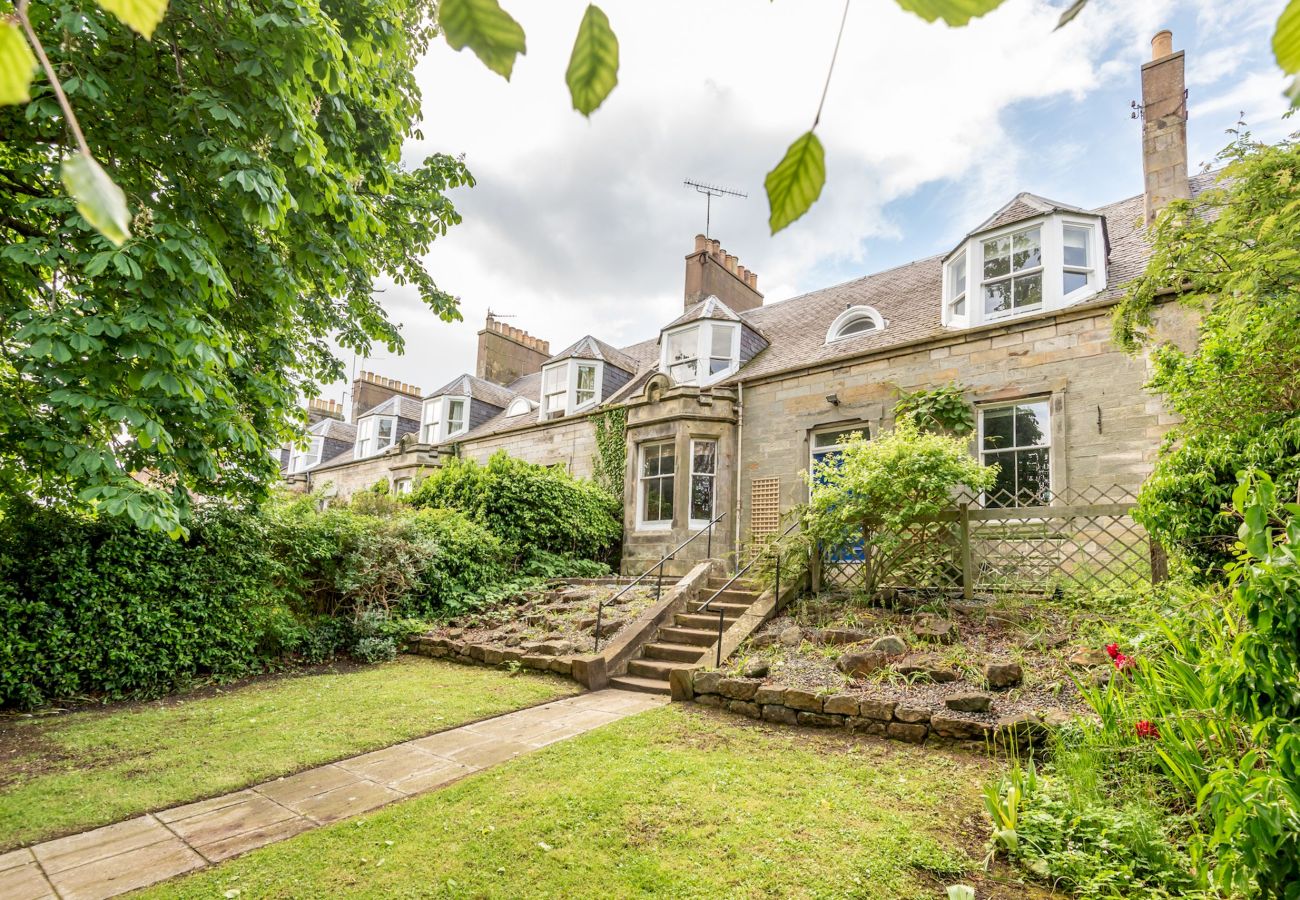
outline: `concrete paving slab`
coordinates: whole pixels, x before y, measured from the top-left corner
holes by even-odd
[[[192,846],[197,847],[230,838],[248,831],[266,827],[297,816],[294,812],[266,797],[251,791],[242,792],[243,799],[239,802],[175,821],[169,825],[170,829]]]
[[[255,787],[257,792],[282,804],[291,806],[309,798],[344,786],[358,783],[361,779],[357,776],[336,765],[331,764],[306,771],[298,774],[262,784]]]
[[[28,848],[0,855],[0,900],[45,900],[56,897],[50,884],[40,869],[33,855]]]
[[[412,744],[401,744],[340,762],[336,765],[354,774],[375,782],[384,783],[427,769],[447,764],[443,758]]]
[[[316,827],[316,823],[303,816],[294,815],[293,817],[268,825],[225,837],[206,844],[196,845],[195,849],[212,864],[263,846],[280,841]]]
[[[164,823],[168,824],[183,819],[205,814],[244,802],[251,795],[252,791],[244,790],[154,813],[155,818]]]
[[[440,759],[442,766],[414,773],[404,778],[387,783],[387,787],[407,795],[421,794],[440,787],[477,770],[468,766]]]
[[[142,848],[174,837],[158,820],[151,816],[143,816],[93,830],[35,845],[32,850],[45,872],[51,875],[61,871]]]
[[[470,731],[465,728],[460,728],[452,731],[443,732],[409,742],[411,744],[436,755],[449,759],[456,753],[469,747],[483,745],[491,742],[495,739],[490,735],[485,735]]]
[[[166,840],[50,874],[50,881],[63,900],[100,900],[162,881],[204,866],[206,860],[177,837],[172,836]]]
[[[295,811],[321,824],[337,821],[359,815],[406,796],[379,784],[362,780],[311,797],[285,804]]]
[[[458,752],[454,757],[455,761],[463,764],[475,770],[495,765],[535,749],[526,744],[509,741],[494,741],[488,744],[470,747]]]

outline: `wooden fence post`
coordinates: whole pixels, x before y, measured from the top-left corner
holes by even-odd
[[[822,549],[819,542],[814,542],[810,567],[811,585],[811,589],[812,593],[817,594],[821,592],[823,575],[822,571],[823,559]]]
[[[1154,537],[1149,537],[1151,573],[1151,580],[1153,585],[1159,584],[1168,578],[1168,557],[1163,547]]]
[[[970,518],[969,503],[964,501],[959,506],[959,530],[961,549],[962,581],[963,599],[968,602],[973,599],[973,570],[970,527]]]

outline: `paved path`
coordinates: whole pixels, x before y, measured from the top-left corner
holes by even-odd
[[[265,783],[235,793],[162,811],[0,855],[0,900],[99,900],[162,881],[320,826],[371,811],[390,802],[434,790],[468,774],[667,702],[669,698],[615,690],[583,694],[453,729]]]

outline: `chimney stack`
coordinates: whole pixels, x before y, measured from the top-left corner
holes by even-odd
[[[535,337],[522,330],[511,326],[497,319],[489,313],[484,329],[478,332],[478,345],[475,376],[505,386],[524,375],[540,371],[541,367],[550,356],[549,342]]]
[[[740,263],[737,256],[727,253],[716,239],[710,239],[703,235],[695,235],[694,252],[686,256],[685,295],[685,308],[688,309],[710,296],[715,296],[736,313],[760,307],[764,296],[757,290],[757,274]]]
[[[1163,29],[1152,38],[1152,60],[1143,65],[1141,71],[1142,99],[1142,140],[1146,223],[1151,223],[1172,200],[1190,198],[1188,175],[1186,122],[1187,114],[1184,52],[1173,52],[1172,33]]]
[[[352,405],[352,422],[356,421],[358,417],[395,395],[401,394],[416,400],[421,399],[421,392],[418,386],[404,384],[396,380],[383,377],[371,372],[362,370],[353,382],[351,391]],[[341,416],[341,406],[339,410]]]

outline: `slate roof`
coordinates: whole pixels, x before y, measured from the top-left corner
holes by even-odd
[[[425,400],[447,395],[462,396],[504,409],[517,395],[507,388],[469,374],[462,374],[448,384],[428,395]]]
[[[402,395],[397,394],[360,414],[357,418],[375,415],[395,415],[399,417],[417,421],[421,419],[422,401]]]
[[[627,354],[588,334],[564,350],[547,359],[546,364],[572,358],[587,360],[600,360],[630,373],[637,371],[637,360]]]
[[[355,442],[357,429],[355,425],[332,418],[325,418],[309,427],[307,433],[317,436],[351,443]]]
[[[737,319],[769,340],[769,346],[720,384],[744,382],[815,364],[847,359],[954,332],[941,324],[942,264],[948,254],[940,254],[738,314],[713,297],[695,305],[665,327],[671,327],[704,318]],[[968,234],[973,234],[1053,212],[1062,211],[1101,216],[1107,240],[1107,288],[1086,305],[1102,305],[1116,301],[1144,269],[1151,250],[1145,238],[1143,195],[1137,195],[1090,211],[1028,193],[1020,193]],[[601,405],[619,402],[637,393],[659,363],[659,335],[618,350],[588,335],[547,362],[572,357],[603,359],[635,375]],[[833,320],[849,306],[870,305],[882,315],[887,326],[827,344],[824,337]],[[498,415],[461,438],[470,440],[537,423],[536,417]],[[513,395],[540,401],[541,374],[533,373],[517,379],[505,388]],[[1212,187],[1219,174],[1212,171],[1190,178],[1192,196]]]

